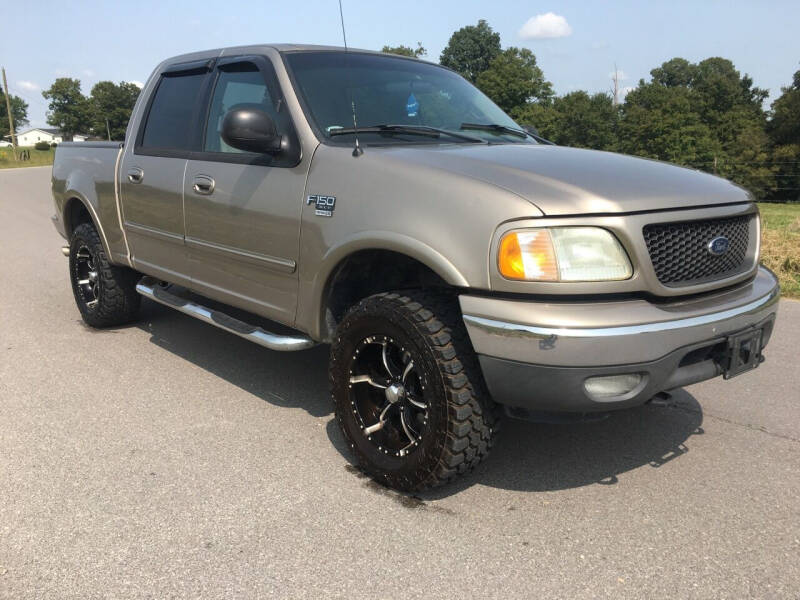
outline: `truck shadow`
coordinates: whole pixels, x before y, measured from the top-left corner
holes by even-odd
[[[327,384],[328,346],[319,346],[300,352],[279,352],[266,349],[226,332],[160,305],[145,300],[142,304],[141,318],[137,326],[150,334],[152,343],[196,365],[222,379],[274,405],[290,408],[302,408],[315,417],[323,417],[333,412]]]
[[[691,436],[702,434],[703,412],[697,400],[684,389],[673,394],[669,401],[613,413],[606,419],[598,422],[566,425],[539,424],[505,418],[495,447],[487,460],[473,472],[446,486],[421,494],[424,500],[437,500],[457,493],[477,484],[515,491],[549,491],[573,488],[594,484],[616,485],[621,474],[640,467],[657,468],[688,453],[687,441]],[[333,414],[327,383],[328,345],[301,352],[289,353],[273,352],[158,305],[146,301],[138,327],[151,335],[151,342],[273,405],[306,410],[312,416],[321,418]],[[335,420],[331,418],[327,424],[327,433],[332,444],[347,462],[342,466],[351,468],[352,458]]]
[[[423,498],[432,500],[446,497],[476,484],[516,491],[552,491],[579,487],[593,484],[616,485],[624,473],[641,467],[658,468],[681,457],[689,451],[688,440],[692,435],[703,435],[703,412],[697,400],[685,390],[677,390],[666,403],[652,404],[613,413],[603,421],[579,424],[560,425],[532,423],[505,418],[496,444],[487,460],[472,473],[450,485],[423,494]]]

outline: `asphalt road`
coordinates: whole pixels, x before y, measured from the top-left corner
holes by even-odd
[[[388,491],[353,472],[332,415],[326,387],[326,347],[295,354],[273,353],[161,306],[145,303],[140,324],[99,333],[83,326],[71,294],[61,240],[50,224],[49,167],[0,171],[0,574],[1,598],[358,598],[799,598],[800,590],[800,302],[784,301],[764,366],[729,383],[715,379],[677,393],[669,403],[623,412],[596,424],[558,426],[506,421],[498,446],[483,467],[456,484],[415,499]]]

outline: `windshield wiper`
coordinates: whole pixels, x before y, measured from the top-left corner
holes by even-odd
[[[530,134],[523,130],[518,129],[499,124],[462,123],[459,129],[466,130],[478,130],[495,132],[508,134],[523,138],[532,137]]]
[[[435,138],[445,135],[474,143],[479,143],[486,144],[486,140],[436,127],[417,125],[387,124],[380,124],[354,128],[346,128],[334,129],[328,132],[329,137],[359,133],[376,133],[420,135]]]

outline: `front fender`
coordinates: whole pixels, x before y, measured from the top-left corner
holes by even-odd
[[[337,268],[343,261],[356,252],[366,250],[383,250],[392,251],[412,258],[430,269],[450,285],[457,287],[468,287],[469,283],[464,275],[440,252],[417,239],[400,233],[388,231],[363,231],[352,235],[328,249],[317,264],[312,277],[305,279],[302,272],[300,279],[300,298],[296,323],[311,334],[316,339],[320,338],[325,327],[324,316],[324,304],[330,281]]]

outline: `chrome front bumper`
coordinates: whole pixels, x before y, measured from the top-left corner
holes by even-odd
[[[676,387],[718,375],[721,370],[695,368],[691,376],[686,371],[686,356],[724,341],[728,335],[775,320],[779,295],[778,281],[766,268],[759,268],[756,277],[750,282],[722,292],[697,298],[657,303],[644,300],[623,300],[611,302],[550,302],[513,300],[466,295],[459,297],[464,321],[474,348],[479,356],[490,391],[498,402],[552,410],[597,410],[628,406],[643,402],[669,385]],[[649,381],[637,394],[598,402],[583,392],[582,381],[592,376],[633,371],[647,373]],[[547,378],[559,384],[548,391]],[[770,324],[763,340],[764,346],[772,329]]]

